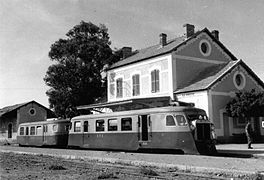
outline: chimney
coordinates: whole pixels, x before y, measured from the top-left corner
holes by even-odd
[[[127,58],[128,57],[132,54],[132,47],[123,47],[122,49],[123,59]]]
[[[184,24],[183,27],[186,27],[186,37],[188,38],[194,34],[194,32],[195,26],[191,24]]]
[[[219,40],[219,31],[218,30],[214,30],[210,33],[214,36],[215,39]]]
[[[167,35],[164,33],[162,33],[159,35],[160,39],[160,47],[164,47],[167,43]]]

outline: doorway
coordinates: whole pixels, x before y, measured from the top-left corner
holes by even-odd
[[[8,126],[8,138],[12,138],[12,123],[9,123]]]
[[[150,140],[148,138],[148,115],[141,115],[140,114],[139,119],[141,125],[140,132],[141,130],[140,138],[141,136],[140,140],[142,141],[146,141]]]

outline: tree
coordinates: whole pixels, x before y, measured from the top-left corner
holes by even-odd
[[[240,92],[236,93],[236,97],[229,102],[226,107],[227,113],[232,117],[242,117],[247,119],[250,117],[259,117],[264,116],[264,93],[262,92],[256,92],[254,88],[250,91]]]
[[[97,26],[90,22],[86,22],[82,21],[79,25],[74,26],[66,35],[67,39],[60,39],[50,46],[51,48],[49,52],[49,56],[51,60],[57,62],[49,67],[44,78],[46,84],[51,87],[46,93],[49,98],[50,107],[54,110],[57,115],[63,117],[71,117],[76,115],[76,106],[94,103],[97,98],[101,97],[102,93],[106,91],[102,87],[102,80],[101,74],[107,64],[111,64],[119,59],[113,57],[113,54],[110,45],[109,37],[107,28],[103,25]]]

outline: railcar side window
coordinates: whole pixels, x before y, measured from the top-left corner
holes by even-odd
[[[104,131],[104,120],[96,120],[96,131]]]
[[[31,127],[30,128],[30,135],[35,135],[35,127],[33,126]]]
[[[74,121],[74,132],[81,132],[81,122],[80,121],[76,121],[75,123]]]
[[[41,135],[42,126],[41,128],[41,126],[37,126],[36,129],[36,133],[37,135]]]
[[[58,125],[54,124],[56,125],[53,125],[53,131],[56,132],[57,132],[58,128]]]
[[[122,118],[121,121],[121,130],[124,131],[131,131],[132,129],[132,118]]]
[[[108,122],[108,131],[117,131],[117,126],[118,128],[117,123],[117,119],[109,119]]]
[[[29,135],[29,127],[26,127],[26,135]]]
[[[24,135],[24,127],[20,127],[20,135]]]
[[[166,118],[166,126],[175,126],[176,125],[175,122],[174,117],[171,115],[167,115]]]
[[[84,121],[83,130],[84,132],[88,132],[88,121]]]
[[[177,121],[178,126],[187,126],[187,122],[184,116],[182,115],[177,115],[175,116]]]

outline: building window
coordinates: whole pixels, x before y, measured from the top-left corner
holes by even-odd
[[[132,129],[132,118],[122,118],[121,121],[121,131],[131,131]]]
[[[30,127],[30,135],[35,135],[35,127],[33,126],[34,127]]]
[[[176,115],[176,117],[175,115],[178,126],[187,126],[187,122],[184,116],[180,115]]]
[[[234,117],[233,120],[233,124],[234,128],[244,128],[247,123],[247,122],[246,118],[242,117]]]
[[[118,98],[122,98],[123,96],[123,79],[122,78],[118,78],[116,81],[116,97]]]
[[[139,78],[140,78],[139,74],[135,74],[137,75],[133,75],[132,78],[132,82],[133,92],[133,96],[137,96],[140,95],[140,82]]]
[[[20,135],[24,135],[24,127],[20,127]]]
[[[246,80],[245,76],[242,72],[238,72],[238,71],[234,74],[233,78],[233,82],[235,86],[238,90],[242,90],[245,86],[246,84]]]
[[[83,128],[84,132],[88,132],[88,121],[84,121],[84,125]]]
[[[45,125],[43,127],[43,132],[46,133],[48,132],[48,127],[49,126]]]
[[[175,126],[176,125],[175,122],[174,117],[171,115],[167,115],[166,118],[166,126]]]
[[[96,131],[104,131],[104,120],[96,120]]]
[[[74,121],[74,132],[81,132],[81,122],[80,121],[76,121],[75,123]]]
[[[211,46],[209,42],[206,40],[204,39],[200,41],[199,46],[200,53],[204,56],[209,56],[211,53]]]
[[[118,128],[117,123],[117,119],[109,119],[108,122],[108,131],[117,131],[117,126]]]
[[[30,108],[28,112],[31,116],[33,116],[37,113],[36,112],[35,108]]]
[[[151,72],[151,92],[154,93],[159,92],[159,71],[160,70],[156,69],[152,71]]]

